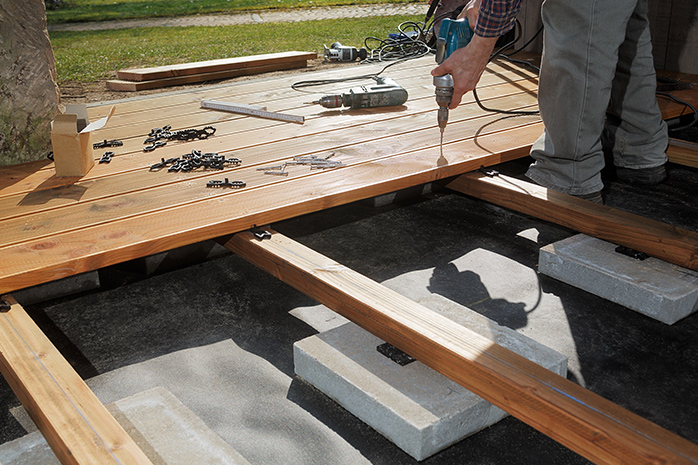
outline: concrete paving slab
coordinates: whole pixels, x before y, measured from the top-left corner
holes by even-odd
[[[312,415],[288,398],[293,378],[289,377],[265,360],[242,349],[231,340],[225,340],[214,344],[178,351],[109,372],[85,381],[103,403],[108,404],[143,391],[160,386],[168,390],[198,417],[204,419],[207,426],[250,462],[256,464],[315,465],[338,464],[357,465],[369,463],[359,452],[328,427],[316,420]],[[21,423],[28,424],[28,416]]]
[[[541,248],[539,256],[539,272],[636,311],[657,320],[670,325],[698,310],[698,272],[665,262],[652,257],[641,260],[616,252],[616,245],[590,236],[579,234]]]
[[[417,361],[401,366],[380,353],[375,348],[384,342],[351,322],[339,327],[305,339],[294,344],[294,362],[297,375],[310,383],[385,436],[414,458],[421,461],[458,441],[487,427],[506,417],[507,413],[421,363]],[[443,313],[457,322],[563,376],[567,373],[567,358],[562,355],[475,312],[435,294],[431,300],[435,307],[446,309]]]
[[[108,405],[108,409],[120,424],[155,465],[189,465],[193,464],[208,465],[249,465],[249,462],[218,436],[200,419],[169,392],[160,386]],[[46,442],[40,432],[36,431],[23,437],[0,446],[0,463],[7,465],[60,465],[59,461]]]

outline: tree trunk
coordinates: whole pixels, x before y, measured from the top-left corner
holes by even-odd
[[[8,165],[45,158],[51,149],[50,138],[50,123],[58,111],[59,93],[56,81],[56,69],[55,60],[47,32],[46,12],[43,0],[0,0],[0,165]]]

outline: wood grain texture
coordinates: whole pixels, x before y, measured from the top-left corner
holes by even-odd
[[[290,51],[276,53],[220,59],[144,68],[134,68],[117,71],[117,77],[122,80],[133,81],[143,81],[191,75],[210,73],[221,71],[254,67],[265,65],[292,62],[305,61],[317,58],[317,53],[311,52]]]
[[[129,92],[159,88],[218,80],[264,73],[274,71],[302,68],[307,66],[307,60],[298,60],[294,61],[266,64],[252,67],[248,67],[197,74],[191,74],[180,76],[140,81],[112,80],[107,80],[106,85],[107,89],[118,91],[129,91]]]
[[[694,168],[698,168],[698,144],[676,139],[670,139],[668,148],[667,149],[667,154],[670,162],[692,167]]]
[[[330,109],[304,104],[313,98],[356,86],[355,82],[327,86],[301,93],[290,89],[300,76],[278,76],[142,99],[120,102],[108,126],[95,133],[94,140],[117,139],[124,141],[109,164],[98,164],[83,178],[56,178],[50,161],[0,169],[0,239],[0,290],[7,292],[244,229],[256,224],[271,222],[454,175],[527,154],[528,147],[542,131],[537,117],[506,118],[480,110],[469,95],[451,115],[445,135],[444,158],[439,157],[434,92],[429,73],[435,64],[427,57],[392,66],[389,75],[408,90],[410,97],[404,106],[360,110]],[[535,108],[537,80],[530,70],[496,59],[482,75],[479,96],[495,109]],[[148,167],[163,158],[180,157],[193,149],[241,158],[243,165],[219,171],[199,170],[186,173],[151,172]],[[269,110],[304,115],[306,124],[298,125],[201,109],[200,102],[205,98],[266,106]],[[143,141],[150,129],[167,124],[177,129],[215,125],[217,134],[203,141],[173,142],[150,153],[143,152]],[[285,162],[302,155],[326,155],[331,153],[346,166],[335,172],[290,168],[288,177],[267,176],[256,169]],[[303,74],[302,79],[337,78],[356,73],[367,74],[382,70],[382,63]],[[225,178],[247,182],[246,188],[236,191],[205,188],[206,182]],[[91,120],[103,116],[103,105],[89,108]]]
[[[52,225],[42,223],[42,215],[35,224],[34,238],[0,248],[3,259],[0,280],[0,289],[17,289],[163,251],[250,228],[256,224],[266,224],[447,177],[528,155],[531,143],[540,135],[541,127],[535,123],[507,131],[501,129],[490,134],[453,141],[444,147],[444,158],[440,156],[438,145],[438,126],[431,127],[430,144],[410,150],[414,145],[405,140],[401,152],[398,145],[381,143],[373,140],[350,148],[358,156],[367,152],[383,156],[331,171],[298,170],[288,179],[279,180],[260,186],[233,191],[209,190],[200,185],[204,197],[188,203],[176,202],[169,208],[151,210],[147,213],[125,216],[120,213],[121,208],[129,208],[129,202],[113,201],[106,207],[112,211],[101,212],[95,207],[94,214],[106,216],[87,227],[69,228],[58,234],[41,235],[41,231]],[[61,220],[55,217],[58,221],[69,225],[71,216]]]
[[[434,312],[312,250],[274,232],[269,240],[258,241],[248,232],[221,239],[221,243],[233,252],[351,320],[381,338],[576,452],[599,464],[631,463],[636,464],[698,464],[698,446],[541,367]]]
[[[660,259],[694,270],[698,270],[698,233],[590,202],[544,188],[540,186],[503,175],[490,177],[477,173],[468,173],[458,177],[447,186],[451,189],[570,228],[574,230],[643,252]]]
[[[23,309],[10,295],[1,296],[12,304],[11,310],[0,313],[0,368],[4,377],[26,409],[59,460],[63,465],[151,464],[151,462],[100,402],[94,394]]]

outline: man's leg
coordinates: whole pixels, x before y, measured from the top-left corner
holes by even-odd
[[[667,129],[656,100],[656,80],[647,12],[647,0],[640,0],[628,24],[625,41],[619,49],[619,59],[611,94],[609,113],[603,137],[605,148],[613,154],[613,161],[618,173],[619,178],[650,184],[662,181],[665,177],[663,166],[667,160],[665,153],[668,141]]]
[[[618,51],[625,39],[627,26],[638,0],[545,0],[542,6],[542,15],[545,31],[538,100],[545,129],[544,133],[533,146],[531,154],[535,161],[528,170],[527,176],[536,182],[549,188],[574,195],[582,195],[600,191],[603,187],[600,174],[604,161],[601,138],[618,60]]]

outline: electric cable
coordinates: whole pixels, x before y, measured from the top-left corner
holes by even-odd
[[[367,79],[375,79],[389,67],[408,60],[421,57],[434,52],[433,48],[428,45],[424,40],[428,31],[424,22],[406,21],[398,25],[399,34],[397,38],[385,39],[370,37],[365,38],[364,45],[371,54],[359,64],[392,61],[376,73],[359,75],[345,78],[299,81],[291,85],[292,89],[299,91],[304,88]],[[432,20],[432,28],[434,22],[453,13],[449,12],[438,16]],[[417,32],[417,38],[411,37],[407,30],[408,26]],[[369,46],[369,40],[374,40],[379,43],[374,47]]]
[[[401,60],[397,60],[390,63],[383,67],[379,72],[375,73],[343,78],[333,79],[311,80],[299,81],[292,84],[291,88],[300,92],[304,88],[345,82],[357,80],[374,79],[374,80],[388,68],[402,62],[407,60],[405,59]]]
[[[540,113],[538,110],[505,110],[489,108],[482,103],[477,93],[477,88],[473,88],[472,92],[476,103],[482,110],[501,114],[522,116],[529,115],[536,115]],[[492,61],[496,57],[500,55],[502,51],[508,48],[519,40],[521,33],[521,27],[519,21],[515,19],[515,28],[518,28],[518,33],[512,41],[502,46],[496,51],[491,54],[488,63]],[[532,40],[526,43],[524,47],[528,45]],[[536,34],[540,33],[542,27]]]
[[[410,59],[422,57],[432,52],[431,48],[424,40],[426,36],[426,23],[411,21],[406,21],[398,25],[398,33],[387,39],[381,39],[371,36],[364,39],[364,45],[369,53],[368,57],[360,62],[362,64],[386,61]],[[371,41],[376,42],[372,45]]]
[[[688,102],[680,99],[676,97],[669,93],[657,91],[656,95],[671,99],[675,102],[686,106],[686,107],[690,108],[693,113],[693,119],[690,123],[677,127],[671,127],[667,129],[672,132],[676,132],[691,128],[698,122],[698,112],[695,107]]]

